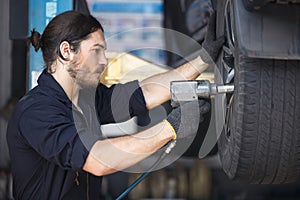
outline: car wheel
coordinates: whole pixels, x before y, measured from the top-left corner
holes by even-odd
[[[227,110],[223,130],[218,141],[218,147],[223,169],[229,178],[250,183],[263,183],[267,184],[276,183],[286,183],[295,181],[300,176],[300,64],[300,60],[282,60],[249,58],[242,54],[239,48],[235,35],[235,26],[232,14],[233,8],[229,0],[227,5],[224,3],[218,11],[218,15],[217,30],[219,35],[223,34],[227,37],[220,60],[218,63],[218,71],[215,75],[219,74],[222,76],[216,81],[223,84],[226,83],[234,82],[235,90],[233,94],[227,94],[224,102],[224,106]],[[232,75],[234,71],[234,79]]]

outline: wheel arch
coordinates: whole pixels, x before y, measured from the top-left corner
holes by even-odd
[[[299,39],[300,31],[300,4],[280,4],[270,3],[258,10],[248,11],[241,0],[231,0],[233,5],[233,11],[236,30],[236,38],[238,46],[242,54],[248,57],[275,59],[300,59],[300,37]]]

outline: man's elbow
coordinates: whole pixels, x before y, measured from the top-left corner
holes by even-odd
[[[87,158],[85,163],[83,167],[83,170],[96,176],[102,176],[114,173],[116,170],[112,168],[108,167],[104,165],[100,162],[94,158],[90,155]]]

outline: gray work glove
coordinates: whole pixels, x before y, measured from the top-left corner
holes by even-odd
[[[215,63],[217,59],[222,46],[223,46],[224,40],[224,36],[222,36],[218,38],[216,38],[216,12],[212,13],[209,20],[207,32],[203,44],[202,42],[202,47],[199,52],[200,56],[205,63],[209,64],[213,64]]]
[[[198,101],[194,101],[186,103],[172,110],[172,112],[168,115],[166,119],[173,128],[176,134],[176,138],[185,138],[187,137],[196,135],[198,129],[199,123],[203,122],[204,118],[203,115],[208,112],[209,112],[210,108],[210,103],[209,103],[204,100],[200,100]]]

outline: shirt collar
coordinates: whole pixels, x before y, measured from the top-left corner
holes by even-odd
[[[48,89],[47,92],[48,93],[52,96],[56,97],[58,100],[63,102],[69,106],[72,107],[72,103],[65,92],[61,86],[47,70],[45,68],[39,77],[37,83],[38,81],[38,85],[46,89]]]

